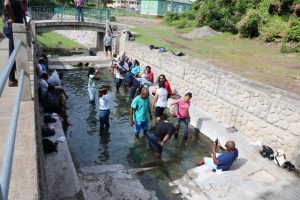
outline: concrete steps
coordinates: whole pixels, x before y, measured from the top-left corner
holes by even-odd
[[[145,190],[143,186],[137,178],[129,171],[122,165],[103,165],[99,166],[86,167],[80,169],[80,174],[81,183],[84,194],[85,199],[88,200],[103,199],[107,200],[124,199],[129,199],[152,200],[156,200],[155,192]]]

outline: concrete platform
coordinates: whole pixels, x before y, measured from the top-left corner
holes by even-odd
[[[49,193],[50,199],[55,200],[73,199],[75,200],[80,199],[84,199],[83,198],[79,181],[75,167],[68,147],[67,140],[62,142],[58,142],[57,148],[58,152],[54,152],[49,154],[45,154],[45,158],[47,179]],[[51,141],[56,142],[57,138],[65,136],[60,120],[58,120],[54,123],[48,124],[54,127],[56,132],[54,136],[48,137]]]
[[[107,67],[111,65],[111,61],[106,59],[105,60],[105,56],[63,56],[59,57],[49,57],[49,65],[58,65],[62,66],[66,65],[67,67],[65,68],[69,70],[70,66],[76,65],[81,62],[84,64],[87,63],[97,64],[102,65]]]
[[[184,199],[270,199],[300,199],[300,194],[298,191],[300,180],[294,172],[289,172],[279,167],[272,161],[262,158],[258,151],[259,147],[251,145],[251,140],[245,136],[238,132],[232,132],[230,128],[199,108],[191,105],[190,110],[191,122],[190,124],[213,141],[218,138],[223,147],[228,140],[235,140],[239,153],[239,157],[230,170],[225,172],[221,175],[215,173],[206,166],[197,167],[188,171],[181,179],[171,182],[170,186],[174,187],[174,193],[180,193]],[[170,105],[175,99],[169,99],[168,105],[169,109],[172,109]]]
[[[26,101],[21,103],[20,108],[20,112],[16,137],[12,171],[9,194],[9,199],[16,200],[22,199],[23,200],[31,200],[38,199],[38,177],[37,162],[35,121],[34,106],[34,101]],[[17,88],[11,88],[6,86],[0,100],[0,125],[1,129],[0,140],[0,167],[2,166],[4,151],[6,145],[7,135],[9,128],[11,118],[11,114],[13,109],[17,90]],[[0,74],[4,66],[4,65],[8,58],[8,39],[3,39],[0,44]]]

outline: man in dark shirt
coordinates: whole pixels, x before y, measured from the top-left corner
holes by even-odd
[[[177,124],[173,125],[173,124],[166,121],[163,121],[156,125],[147,135],[147,137],[150,149],[154,152],[156,156],[161,157],[161,155],[163,147],[176,131],[178,131],[179,127]]]
[[[125,77],[124,81],[126,86],[130,87],[130,97],[132,100],[135,96],[136,91],[139,90],[140,90],[140,86],[141,84],[134,76],[131,72],[127,72],[125,76]]]
[[[3,12],[3,16],[4,26],[3,31],[8,39],[9,41],[9,54],[10,56],[14,49],[14,43],[12,25],[14,23],[23,23],[24,16],[24,12],[22,8],[23,7],[27,7],[27,0],[4,0],[3,3],[3,8],[4,8]],[[8,83],[9,87],[16,87],[18,84],[17,80],[15,77],[16,66],[15,63],[14,63],[10,72],[9,77],[9,81]]]

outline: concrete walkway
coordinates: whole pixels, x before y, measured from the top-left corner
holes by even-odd
[[[216,119],[197,107],[191,106],[190,110],[191,120],[191,125],[197,128],[202,133],[214,141],[217,137],[224,148],[225,141],[231,140],[235,140],[239,153],[239,157],[232,167],[230,171],[223,172],[223,174],[218,174],[213,172],[206,166],[197,167],[188,171],[181,179],[171,182],[170,186],[174,187],[174,193],[180,193],[184,199],[259,199],[288,199],[292,200],[300,199],[300,195],[299,190],[300,180],[295,173],[287,171],[279,167],[272,161],[262,158],[258,151],[260,149],[250,144],[251,140],[245,136],[238,132],[233,133],[230,129]]]
[[[24,101],[26,102],[21,102],[20,109],[15,147],[13,164],[9,195],[9,199],[14,200],[31,200],[38,199],[38,181],[36,145],[35,124],[34,101]],[[2,165],[7,136],[11,119],[11,115],[17,91],[17,88],[11,88],[6,86],[2,95],[0,98],[0,125],[1,129],[0,140],[0,167]],[[8,39],[3,39],[0,44],[0,74],[8,58]]]

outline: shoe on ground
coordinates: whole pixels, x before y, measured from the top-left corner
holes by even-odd
[[[15,81],[8,81],[8,86],[11,87],[18,87],[18,80],[13,80]]]

